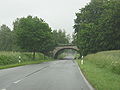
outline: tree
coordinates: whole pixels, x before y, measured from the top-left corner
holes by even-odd
[[[33,59],[35,59],[35,52],[40,52],[46,54],[52,49],[53,49],[54,44],[53,46],[52,35],[51,28],[49,26],[44,20],[40,19],[37,17],[28,16],[25,18],[26,17],[15,19],[17,20],[13,23],[14,27],[14,32],[16,33],[17,39],[17,43],[21,48],[24,52],[25,51],[33,52]]]
[[[0,28],[0,51],[12,51],[13,49],[13,42],[14,44],[13,36],[12,32],[9,27],[3,24]]]
[[[101,15],[100,19],[99,17],[98,28],[99,26],[98,31],[101,31],[105,33],[99,33],[98,41],[99,40],[101,41],[100,45],[102,45],[104,47],[103,50],[115,50],[120,49],[120,11],[119,13],[120,9],[120,1],[116,0],[111,0],[105,4],[106,9],[104,11]],[[101,37],[103,38],[100,38]]]
[[[91,0],[91,1],[87,6],[86,4],[85,8],[80,9],[80,12],[78,13],[76,13],[77,18],[75,19],[75,23],[74,27],[75,31],[75,40],[74,40],[78,47],[79,49],[80,47],[80,52],[86,55],[90,53],[95,53],[95,52],[107,50],[120,49],[120,30],[120,12],[120,2],[117,0]]]
[[[61,30],[57,30],[59,31],[55,30],[51,33],[53,33],[53,38],[56,45],[67,44],[69,44],[70,36],[65,34],[67,33],[66,32]]]

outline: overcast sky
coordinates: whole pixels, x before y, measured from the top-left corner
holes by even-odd
[[[49,25],[52,29],[65,29],[66,32],[70,34],[74,33],[72,32],[74,31],[72,26],[74,25],[75,13],[79,11],[79,9],[83,7],[88,3],[91,1],[89,0],[0,0],[0,25],[5,24],[11,28],[12,28],[12,24],[13,22],[16,18],[25,17],[29,15],[36,16],[45,20]]]

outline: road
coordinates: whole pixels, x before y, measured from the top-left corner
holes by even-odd
[[[91,86],[85,81],[80,72],[77,65],[76,64],[73,60],[56,60],[58,61],[53,61],[40,64],[37,64],[22,66],[8,69],[0,70],[0,90],[93,90],[89,87]]]

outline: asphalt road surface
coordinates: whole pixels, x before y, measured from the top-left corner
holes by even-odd
[[[69,60],[60,60],[48,62],[40,64],[29,65],[17,67],[16,68],[12,68],[8,69],[0,70],[0,90],[92,90],[89,84],[87,83],[86,82],[83,77],[79,70],[77,64],[72,60],[69,59],[73,57],[69,57],[68,56]]]

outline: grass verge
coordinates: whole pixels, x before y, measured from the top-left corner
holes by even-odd
[[[14,67],[26,65],[31,64],[35,64],[49,61],[54,60],[52,58],[45,56],[43,55],[45,54],[40,53],[36,53],[35,58],[33,61],[32,53],[30,52],[0,52],[0,69],[4,69]]]
[[[5,69],[15,67],[27,65],[34,64],[39,64],[43,62],[47,62],[51,60],[40,60],[38,61],[29,61],[20,63],[7,65],[1,66],[0,65],[0,69]]]
[[[101,52],[96,54],[92,54],[85,57],[84,60],[84,64],[82,65],[80,64],[80,60],[77,60],[78,63],[82,71],[86,78],[92,85],[96,90],[120,90],[120,75],[118,70],[119,66],[120,58],[119,60],[120,54],[119,56],[120,51],[108,51],[106,52]],[[115,65],[116,63],[118,65]],[[117,68],[115,68],[116,66]],[[115,64],[114,63],[115,61]]]

